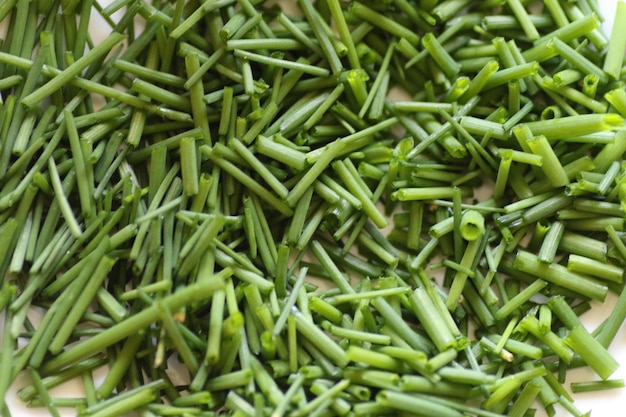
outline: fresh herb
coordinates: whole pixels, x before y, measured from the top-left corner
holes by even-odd
[[[298,0],[296,13],[259,0],[153,1],[33,1],[0,1],[0,245],[0,309],[4,322],[0,346],[0,394],[4,399],[20,374],[31,379],[18,392],[19,399],[59,416],[58,408],[73,407],[80,416],[118,416],[136,409],[141,415],[215,416],[374,416],[403,414],[494,417],[532,415],[535,401],[551,416],[558,404],[574,416],[583,416],[563,384],[568,368],[587,366],[602,380],[571,383],[572,392],[624,387],[623,380],[609,380],[619,365],[607,350],[626,318],[624,201],[626,190],[626,102],[623,28],[616,24],[609,39],[602,34],[596,1],[409,1]],[[603,301],[610,291],[619,295],[615,308],[598,328],[589,332],[578,318],[594,300]],[[77,378],[85,388],[81,398],[55,398],[53,388]],[[92,29],[105,24],[106,38],[97,40]],[[615,20],[626,19],[626,6],[619,2]],[[105,367],[103,382],[93,379]],[[0,415],[11,415],[3,401]]]

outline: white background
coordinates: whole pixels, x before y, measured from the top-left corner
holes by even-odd
[[[592,393],[582,393],[574,395],[575,403],[580,410],[584,412],[593,409],[592,415],[598,417],[620,417],[626,415],[626,389]],[[45,409],[28,409],[16,398],[16,388],[22,386],[28,382],[26,378],[20,378],[8,394],[6,400],[14,417],[42,417],[50,415]],[[596,327],[609,313],[615,302],[615,296],[610,295],[604,304],[594,303],[591,311],[582,316],[583,321],[590,331]],[[626,365],[626,328],[622,328],[609,350],[620,363]],[[597,0],[605,18],[604,27],[606,33],[610,34],[616,7],[618,0]],[[79,383],[70,383],[51,391],[52,396],[63,397],[73,397],[82,396],[82,391]],[[585,368],[568,372],[567,387],[572,382],[593,380],[597,379],[593,372]],[[626,366],[622,366],[610,379],[626,378]],[[74,415],[73,410],[61,410],[64,417]],[[564,410],[559,410],[556,417],[569,416]],[[93,31],[98,32],[98,28],[107,27],[94,24]],[[99,2],[104,6],[112,2],[110,0],[106,0]],[[102,375],[95,374],[96,380],[100,379]],[[291,0],[283,0],[284,3],[289,4]],[[94,38],[100,38],[95,32]],[[545,415],[537,413],[538,417]]]

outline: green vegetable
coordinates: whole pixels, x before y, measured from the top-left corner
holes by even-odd
[[[0,145],[0,309],[4,322],[0,346],[0,395],[5,398],[20,374],[29,382],[18,390],[19,399],[59,416],[58,407],[73,407],[77,415],[117,416],[134,410],[141,415],[368,416],[405,414],[455,416],[525,416],[536,398],[550,416],[558,403],[573,416],[583,415],[562,385],[569,367],[588,366],[603,380],[571,384],[572,392],[623,387],[623,380],[608,380],[619,365],[607,350],[626,318],[624,208],[626,169],[624,31],[617,24],[609,40],[602,34],[595,1],[522,1],[298,0],[296,13],[261,0],[143,1],[0,1]],[[587,331],[578,316],[611,292],[618,294],[617,306],[596,330]],[[56,398],[51,388],[75,378],[85,387],[82,398]],[[94,34],[96,16],[107,34],[101,41]],[[106,366],[104,381],[96,386],[94,374]],[[626,7],[620,2],[615,19],[624,18]],[[33,309],[42,313],[40,322],[31,322]]]

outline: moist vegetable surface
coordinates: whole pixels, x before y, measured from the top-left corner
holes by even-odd
[[[0,2],[0,228],[0,306],[4,319],[0,358],[0,395],[4,398],[16,376],[27,374],[30,383],[17,391],[20,399],[57,417],[68,406],[79,416],[119,416],[134,410],[140,416],[499,416],[562,415],[583,416],[570,393],[624,387],[622,379],[611,379],[619,364],[607,351],[626,317],[624,207],[626,172],[622,157],[626,149],[624,70],[626,3],[618,2],[613,33],[603,34],[597,1],[435,0],[276,2],[253,0],[114,0],[7,0]],[[578,317],[611,292],[618,294],[617,305],[598,328],[587,330]],[[78,377],[85,394],[76,398],[56,397],[48,390]],[[596,379],[563,385],[569,369],[587,366]],[[103,40],[92,37],[95,24],[107,25]],[[3,401],[1,415],[11,415]],[[104,367],[105,377],[93,378]]]

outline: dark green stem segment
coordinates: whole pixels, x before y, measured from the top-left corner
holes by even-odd
[[[132,335],[147,327],[159,319],[160,311],[160,306],[154,305],[136,314],[95,336],[63,352],[54,358],[44,363],[41,369],[44,374],[56,372],[70,365],[90,357],[115,343]],[[170,311],[176,311],[191,304],[208,300],[211,295],[224,287],[224,280],[232,275],[232,270],[227,268],[214,276],[183,288],[159,301],[162,306]]]

